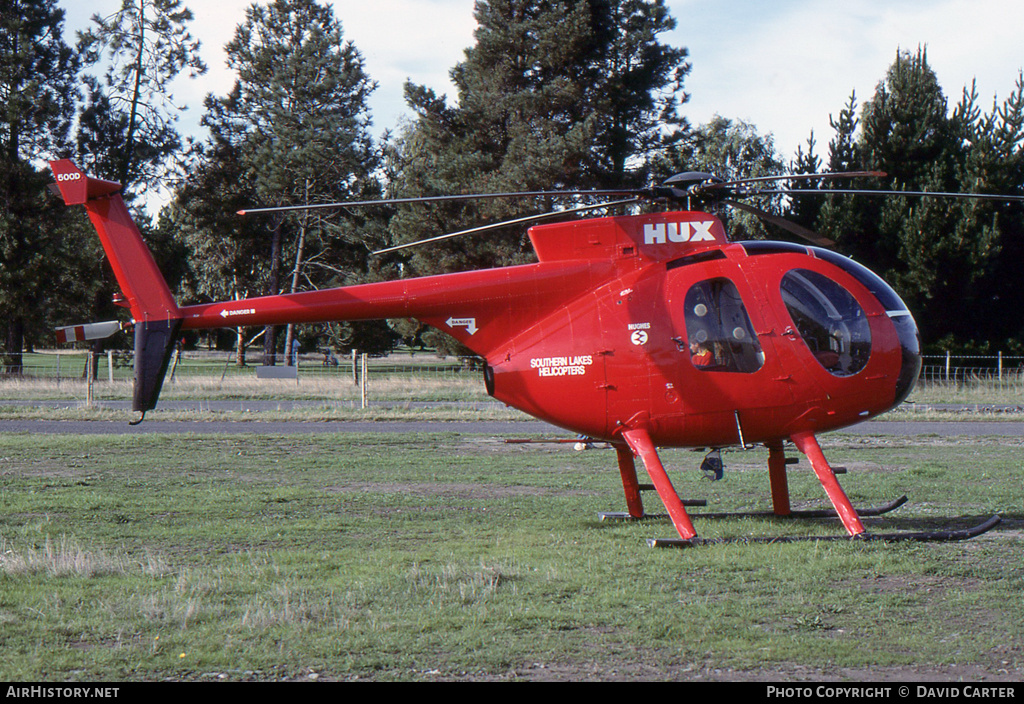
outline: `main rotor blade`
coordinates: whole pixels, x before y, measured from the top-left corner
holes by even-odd
[[[588,191],[572,190],[535,191],[473,194],[413,197],[356,201],[348,201],[328,203],[256,208],[237,211],[238,215],[260,214],[267,213],[352,207],[367,207],[371,206],[475,200],[522,197],[597,197],[634,196],[644,191],[641,189],[623,189],[619,190],[592,190]]]
[[[845,178],[878,177],[886,177],[887,173],[879,171],[853,171],[849,172],[827,172],[808,174],[794,174],[744,178],[720,183],[709,184],[704,188],[722,188],[753,183],[762,183],[776,181],[787,181],[821,179],[825,180]]]
[[[1018,195],[921,191],[875,190],[845,189],[773,189],[754,191],[746,195],[843,195],[892,196],[935,197],[939,198],[991,200],[1009,202],[1024,202],[1024,196]]]
[[[476,233],[499,228],[511,225],[551,218],[579,212],[639,202],[640,198],[629,199],[579,207],[561,211],[557,211],[514,219],[468,229],[391,247],[370,252],[374,255],[382,254],[444,240],[468,234]]]
[[[819,246],[826,247],[834,246],[835,242],[815,232],[783,218],[774,215],[756,207],[730,200],[723,200],[722,202],[733,207],[750,213],[770,223],[775,225]]]

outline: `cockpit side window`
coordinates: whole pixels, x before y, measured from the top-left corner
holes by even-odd
[[[692,364],[702,371],[721,371],[751,373],[760,369],[764,362],[764,355],[746,310],[735,285],[729,279],[717,278],[698,283],[691,287],[684,298],[685,321]]]
[[[848,291],[830,279],[816,272],[798,269],[786,273],[781,282],[782,297],[797,331],[816,359],[826,370],[836,376],[850,376],[862,370],[867,364],[871,351],[871,336],[869,323],[863,309]]]

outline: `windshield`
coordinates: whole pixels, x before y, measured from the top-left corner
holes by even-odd
[[[851,294],[835,282],[816,272],[798,269],[788,272],[782,279],[781,288],[782,296],[797,331],[816,359],[826,370],[837,376],[848,376],[857,373],[866,366],[871,352],[871,338],[870,327],[864,311]]]

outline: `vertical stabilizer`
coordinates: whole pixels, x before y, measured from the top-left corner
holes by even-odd
[[[119,285],[131,310],[135,326],[135,382],[133,408],[144,413],[155,406],[183,316],[123,200],[120,184],[88,177],[70,161],[65,159],[49,164],[56,178],[56,189],[67,205],[84,205],[95,227]]]
[[[121,196],[119,184],[88,177],[69,160],[51,161],[51,168],[57,179],[56,185],[67,205],[84,205],[96,229],[120,287],[126,298],[136,322],[152,320],[166,320],[181,317],[174,299],[137,227],[133,221]]]
[[[133,410],[144,413],[149,410],[153,409],[156,405],[171,355],[174,349],[181,323],[181,318],[172,320],[137,322],[135,328],[135,348]]]

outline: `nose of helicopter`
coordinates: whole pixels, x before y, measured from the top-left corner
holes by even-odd
[[[900,405],[912,391],[921,371],[922,362],[919,332],[915,321],[907,306],[899,296],[883,279],[866,267],[848,258],[829,250],[813,247],[809,248],[817,258],[828,261],[845,270],[865,286],[886,311],[896,330],[902,354],[901,368],[896,381],[893,407]]]
[[[893,407],[900,405],[909,396],[920,374],[922,366],[922,357],[920,351],[920,342],[918,330],[912,315],[906,310],[890,313],[890,317],[896,329],[901,349],[902,357],[901,369],[896,384],[896,393]]]

